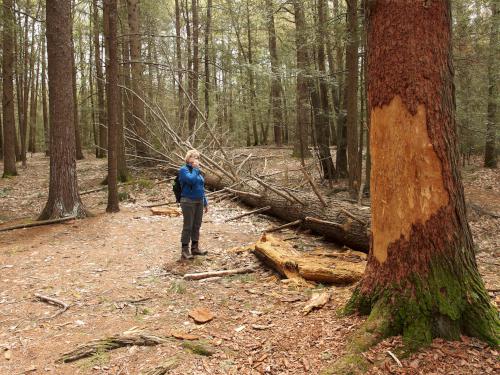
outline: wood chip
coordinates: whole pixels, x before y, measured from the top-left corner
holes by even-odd
[[[195,340],[199,339],[199,336],[193,335],[185,332],[179,331],[175,331],[171,333],[172,336],[178,339],[185,340]]]
[[[313,309],[318,309],[322,307],[329,301],[330,297],[330,293],[326,291],[325,291],[321,293],[314,293],[309,301],[303,309],[304,314],[306,315],[310,313]]]
[[[202,307],[198,307],[189,311],[189,317],[191,317],[195,322],[199,324],[203,324],[208,322],[214,319],[214,316],[212,312],[206,308]]]

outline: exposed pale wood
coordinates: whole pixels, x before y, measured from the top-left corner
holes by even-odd
[[[255,271],[252,267],[246,267],[242,268],[226,270],[212,271],[203,272],[199,273],[185,274],[183,278],[186,280],[199,280],[216,277],[230,276],[231,275],[251,273]]]
[[[297,251],[289,243],[267,234],[264,234],[260,240],[256,243],[254,253],[262,260],[282,275],[301,284],[308,281],[332,284],[351,284],[361,279],[365,267],[365,263],[353,263],[330,257],[318,256],[314,254],[305,254]]]
[[[232,221],[243,217],[267,211],[271,209],[271,206],[266,206],[264,207],[250,211],[240,215],[230,218],[224,221],[227,222]]]
[[[65,222],[71,220],[76,219],[76,216],[70,216],[65,218],[46,220],[38,221],[30,223],[14,225],[8,227],[0,228],[0,232],[26,228],[53,224]]]

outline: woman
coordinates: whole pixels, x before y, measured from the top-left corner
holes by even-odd
[[[194,255],[205,255],[207,252],[199,248],[199,234],[203,216],[203,212],[208,212],[208,202],[205,195],[204,178],[199,168],[199,159],[200,153],[196,150],[191,150],[186,153],[185,160],[186,164],[179,169],[179,179],[181,186],[181,198],[180,203],[183,215],[183,228],[181,238],[181,259],[192,259]],[[188,248],[191,241],[191,249]]]

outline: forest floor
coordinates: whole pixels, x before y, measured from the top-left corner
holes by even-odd
[[[265,228],[279,222],[261,214],[226,223],[225,219],[248,210],[234,201],[213,202],[202,226],[202,245],[210,254],[190,262],[179,262],[179,239],[182,217],[153,216],[145,204],[172,199],[171,183],[161,183],[161,170],[152,170],[134,176],[134,183],[120,189],[129,195],[121,204],[121,212],[114,214],[105,214],[106,191],[83,195],[83,203],[95,216],[61,224],[0,232],[0,374],[141,374],[168,362],[171,374],[317,374],[343,354],[350,335],[365,319],[357,316],[341,317],[338,312],[348,299],[354,287],[318,286],[314,288],[301,287],[285,282],[264,266],[249,252],[237,253],[229,250],[254,243]],[[369,374],[491,374],[500,372],[499,353],[478,340],[466,337],[454,343],[436,339],[431,346],[401,360],[401,368],[387,351],[395,353],[402,344],[400,336],[382,342],[364,355],[375,364]],[[497,307],[500,303],[500,220],[490,213],[500,214],[500,172],[481,168],[478,159],[463,169],[466,198],[472,203],[469,219],[478,249],[477,258],[481,273]],[[0,227],[33,220],[41,212],[48,192],[48,159],[40,153],[28,159],[28,169],[19,168],[19,177],[0,180]],[[130,346],[106,352],[100,351],[91,357],[67,364],[55,363],[61,354],[89,341],[119,334],[132,329],[139,329],[158,336],[193,334],[196,343],[211,351],[211,356],[202,355],[185,340],[173,338],[158,346]],[[87,155],[86,159],[78,162],[79,187],[82,191],[98,187],[106,173],[106,162]],[[200,271],[236,268],[244,266],[256,266],[256,273],[203,281],[183,281],[182,274]],[[323,241],[321,237],[306,232],[284,231],[276,236],[286,237],[300,250],[308,250],[320,246],[342,251],[337,245]],[[302,311],[314,290],[327,290],[333,295],[324,307],[305,316]],[[207,307],[216,317],[208,323],[197,326],[187,313],[195,307]],[[55,298],[70,305],[69,309],[55,317],[58,308],[36,300],[35,293]],[[251,149],[252,153],[289,153],[291,150]]]

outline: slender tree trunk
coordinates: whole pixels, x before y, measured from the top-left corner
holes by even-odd
[[[15,22],[13,3],[12,0],[3,0],[2,13],[3,26],[2,35],[3,60],[2,61],[2,103],[3,125],[3,177],[13,176],[17,175],[15,146],[16,142],[16,135],[14,107],[13,66],[14,60],[13,45]]]
[[[74,0],[71,1],[72,7],[72,20],[71,25],[72,33],[71,31],[72,38],[71,38],[72,72],[73,98],[74,106],[74,113],[75,141],[75,145],[76,159],[79,160],[85,159],[82,151],[80,125],[79,112],[79,108],[77,90],[77,69],[75,61],[75,49],[73,33],[73,26]]]
[[[318,0],[317,37],[316,45],[317,49],[317,54],[319,73],[319,93],[320,103],[318,120],[316,123],[316,134],[320,160],[323,172],[323,177],[328,180],[332,180],[337,178],[335,167],[331,156],[329,136],[329,119],[330,117],[328,99],[328,89],[325,63],[324,36],[327,35],[325,27],[327,22],[326,15],[326,10],[327,4],[325,0]]]
[[[91,105],[92,136],[93,141],[95,146],[95,155],[97,159],[99,156],[98,139],[98,135],[96,125],[98,121],[98,116],[96,116],[95,104],[94,95],[94,74],[93,65],[95,65],[93,57],[93,52],[94,48],[93,43],[93,32],[89,32],[89,58],[88,62],[89,80],[90,101]],[[89,30],[93,30],[93,17],[89,19]],[[92,7],[92,14],[93,12],[93,4]]]
[[[24,115],[23,114],[23,86],[24,88],[23,79],[23,75],[20,69],[22,54],[22,33],[16,31],[18,30],[22,30],[22,23],[20,19],[16,23],[16,27],[14,27],[14,75],[16,87],[17,111],[18,128],[15,134],[16,137],[15,144],[16,161],[21,161],[21,149],[20,142],[23,119]]]
[[[208,120],[210,112],[210,90],[211,92],[210,83],[210,56],[211,50],[210,46],[211,40],[211,26],[212,18],[211,14],[212,8],[212,0],[207,0],[206,26],[205,31],[205,59],[204,63],[205,77],[205,115]]]
[[[34,69],[33,74],[31,94],[30,105],[31,103],[30,114],[30,121],[29,142],[29,146],[28,148],[29,152],[34,153],[36,152],[36,134],[37,112],[38,96],[39,84],[40,62],[40,55],[39,57],[40,48],[38,48],[38,51],[33,58],[35,59],[37,64],[36,71]]]
[[[190,91],[191,99],[194,104],[189,106],[188,117],[188,125],[190,136],[193,136],[193,132],[195,128],[196,123],[198,114],[194,105],[197,106],[198,102],[199,59],[199,26],[198,11],[197,0],[191,0],[192,24],[192,49],[193,53],[192,58],[191,89]]]
[[[26,168],[27,162],[26,156],[27,148],[28,112],[30,81],[30,64],[29,41],[29,23],[28,18],[31,2],[28,0],[26,4],[26,13],[24,22],[23,59],[22,71],[23,77],[22,106],[22,120],[20,129],[21,149],[21,158],[22,166]]]
[[[175,19],[176,41],[176,60],[177,64],[178,96],[178,118],[179,124],[181,129],[183,129],[185,111],[184,106],[184,92],[182,91],[183,75],[182,56],[181,41],[181,20],[180,11],[179,0],[175,0]]]
[[[136,154],[141,157],[147,156],[147,150],[142,140],[146,140],[146,130],[144,122],[145,114],[143,101],[137,96],[138,95],[142,97],[144,96],[142,88],[143,82],[143,67],[141,53],[141,37],[139,0],[128,0],[127,3],[129,31],[130,35],[130,51],[132,82],[132,90],[137,94],[132,97],[133,104],[134,128],[136,135],[139,139],[136,143]]]
[[[485,149],[484,166],[490,168],[497,168],[497,163],[498,157],[496,147],[496,131],[498,120],[497,108],[498,96],[498,78],[500,66],[499,62],[500,56],[500,51],[498,35],[500,24],[500,8],[496,0],[491,0],[491,26],[488,65],[488,77],[489,85],[488,92],[487,123]]]
[[[41,78],[41,84],[42,106],[43,125],[44,133],[44,145],[45,155],[48,156],[50,155],[50,143],[49,124],[47,103],[46,70],[46,53],[45,22],[42,26],[42,46],[41,63],[42,67]]]
[[[293,1],[296,32],[297,75],[296,104],[297,119],[296,120],[296,138],[294,148],[294,156],[299,156],[302,160],[304,164],[304,158],[310,157],[310,152],[308,146],[308,131],[310,127],[309,87],[307,74],[309,61],[307,47],[306,23],[302,1],[295,0]]]
[[[279,61],[277,49],[277,42],[274,18],[274,8],[272,0],[266,0],[266,4],[268,36],[269,51],[271,59],[271,102],[273,125],[274,142],[279,148],[282,144],[282,137],[283,117],[281,93],[282,91],[281,82],[279,72]]]
[[[347,25],[348,41],[346,47],[346,67],[347,73],[346,90],[347,112],[347,143],[349,187],[352,195],[356,197],[359,189],[360,181],[359,165],[358,134],[358,65],[359,61],[358,56],[358,49],[359,45],[358,36],[358,21],[357,12],[358,0],[347,0]]]
[[[250,92],[250,101],[249,99],[251,119],[254,142],[255,146],[259,144],[259,140],[257,128],[256,117],[256,112],[255,107],[257,99],[256,94],[254,81],[255,81],[253,69],[253,51],[251,34],[250,13],[249,4],[249,0],[246,0],[246,11],[247,31],[248,53],[248,69]]]
[[[124,135],[126,126],[130,126],[127,122],[133,120],[130,117],[130,111],[128,110],[129,102],[127,95],[127,90],[118,88],[117,109],[118,123],[117,134],[117,177],[119,182],[125,182],[129,180],[130,176],[126,162],[125,147],[125,137]],[[120,46],[122,47],[117,50],[118,56],[120,56],[121,51],[122,62],[119,68],[119,80],[121,85],[128,88],[127,76],[130,81],[129,72],[129,68],[127,55],[128,43],[123,41]],[[124,0],[120,0],[125,6],[126,4]],[[122,30],[122,36],[123,34],[123,28]]]
[[[500,324],[497,311],[492,306],[477,268],[471,232],[467,222],[463,188],[459,172],[456,128],[454,112],[453,65],[451,61],[451,14],[449,1],[431,1],[425,7],[420,3],[409,1],[375,0],[370,2],[368,36],[368,88],[371,123],[370,145],[372,153],[371,198],[372,202],[371,247],[364,278],[354,293],[349,306],[371,315],[363,332],[354,344],[360,352],[388,335],[402,334],[404,342],[410,346],[429,344],[433,337],[459,339],[461,333],[479,337],[494,345],[498,345]]]
[[[100,41],[100,24],[101,26],[99,15],[98,0],[93,0],[93,20],[94,42],[94,54],[96,74],[96,80],[98,103],[98,121],[99,119],[98,127],[99,129],[98,157],[103,159],[106,155],[107,135],[106,124],[107,122],[106,117],[104,93],[104,78],[102,68]]]
[[[71,39],[71,4],[66,0],[51,0],[46,3],[46,25],[48,64],[49,92],[51,152],[50,165],[49,190],[48,200],[40,216],[40,220],[57,218],[74,215],[80,217],[87,216],[84,207],[80,199],[78,187],[75,156],[75,138],[73,119],[73,98],[71,77],[72,73]]]
[[[105,45],[107,50],[106,73],[107,110],[108,116],[108,174],[107,178],[108,192],[108,200],[106,212],[119,212],[118,191],[117,178],[118,156],[117,158],[118,134],[119,95],[118,78],[119,73],[118,66],[117,29],[118,18],[117,5],[117,0],[104,0]]]

